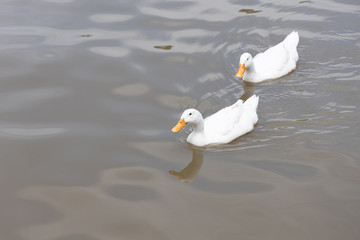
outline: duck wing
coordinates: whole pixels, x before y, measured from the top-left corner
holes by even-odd
[[[209,142],[214,143],[226,143],[232,141],[234,138],[234,134],[236,135],[234,131],[239,124],[240,119],[243,114],[244,110],[244,105],[242,100],[238,100],[237,102],[232,105],[222,109],[217,112],[209,117],[205,118],[204,123],[204,131]]]
[[[287,73],[294,69],[298,60],[298,54],[296,48],[298,44],[299,40],[299,36],[297,32],[293,32],[287,36],[283,41],[276,45],[266,50],[265,52],[257,54],[254,58],[254,63],[256,71],[265,75],[272,75],[268,77],[274,78]]]

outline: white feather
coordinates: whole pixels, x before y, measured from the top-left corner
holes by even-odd
[[[193,127],[193,130],[187,138],[187,141],[192,144],[198,146],[205,146],[211,144],[224,144],[232,141],[240,136],[253,130],[258,118],[256,111],[258,106],[259,96],[254,95],[245,101],[239,100],[232,105],[224,108],[212,115],[204,119],[200,113],[195,109],[189,109],[185,110],[181,117],[185,122]]]
[[[299,36],[298,32],[292,31],[283,41],[276,45],[266,50],[265,52],[257,54],[253,59],[249,53],[244,53],[240,58],[239,64],[245,64],[245,72],[242,77],[243,81],[255,83],[261,82],[265,80],[278,78],[283,76],[287,74],[296,68],[296,64],[299,58],[297,50],[297,46],[299,41]]]

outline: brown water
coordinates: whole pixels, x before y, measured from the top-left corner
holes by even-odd
[[[58,240],[185,239],[318,240],[360,240],[360,124],[360,5],[358,0],[261,1],[174,1],[17,0],[1,1],[0,22],[0,240]],[[254,131],[225,146],[212,147],[205,150],[191,148],[185,141],[189,128],[177,135],[170,131],[184,108],[195,107],[206,115],[254,93],[260,96],[259,122]],[[276,44],[295,29],[300,35],[298,67],[295,71],[280,79],[256,85],[246,85],[234,77],[240,54],[246,51],[254,54]]]

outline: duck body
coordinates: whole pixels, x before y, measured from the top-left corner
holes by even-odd
[[[239,63],[239,70],[236,75],[236,77],[242,77],[243,81],[247,82],[256,83],[271,79],[275,79],[283,76],[287,74],[296,68],[296,64],[299,58],[297,50],[297,46],[299,41],[299,36],[298,32],[292,31],[283,41],[261,53],[257,54],[253,59],[249,53],[245,53],[241,55]]]
[[[189,109],[185,110],[181,117],[179,123],[171,130],[174,132],[181,130],[184,126],[188,124],[192,126],[193,130],[187,138],[187,142],[200,147],[215,144],[225,144],[230,142],[242,135],[243,135],[253,130],[255,125],[258,121],[258,117],[256,112],[259,100],[258,96],[254,95],[245,101],[239,100],[232,105],[224,108],[212,115],[204,119],[199,111],[195,109]]]

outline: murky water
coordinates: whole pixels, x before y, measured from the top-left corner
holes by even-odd
[[[359,156],[360,108],[360,5],[357,0],[265,1],[171,1],[19,0],[15,1],[1,1],[0,18],[0,238],[10,240],[46,240],[179,239],[259,239],[358,240],[360,236],[360,161]],[[227,145],[195,150],[185,142],[189,129],[175,135],[170,130],[183,110],[189,107],[197,107],[205,116],[254,93],[260,96],[259,121],[254,131]],[[281,79],[248,86],[235,77],[240,54],[246,51],[254,54],[276,44],[294,29],[300,33],[298,68]]]

